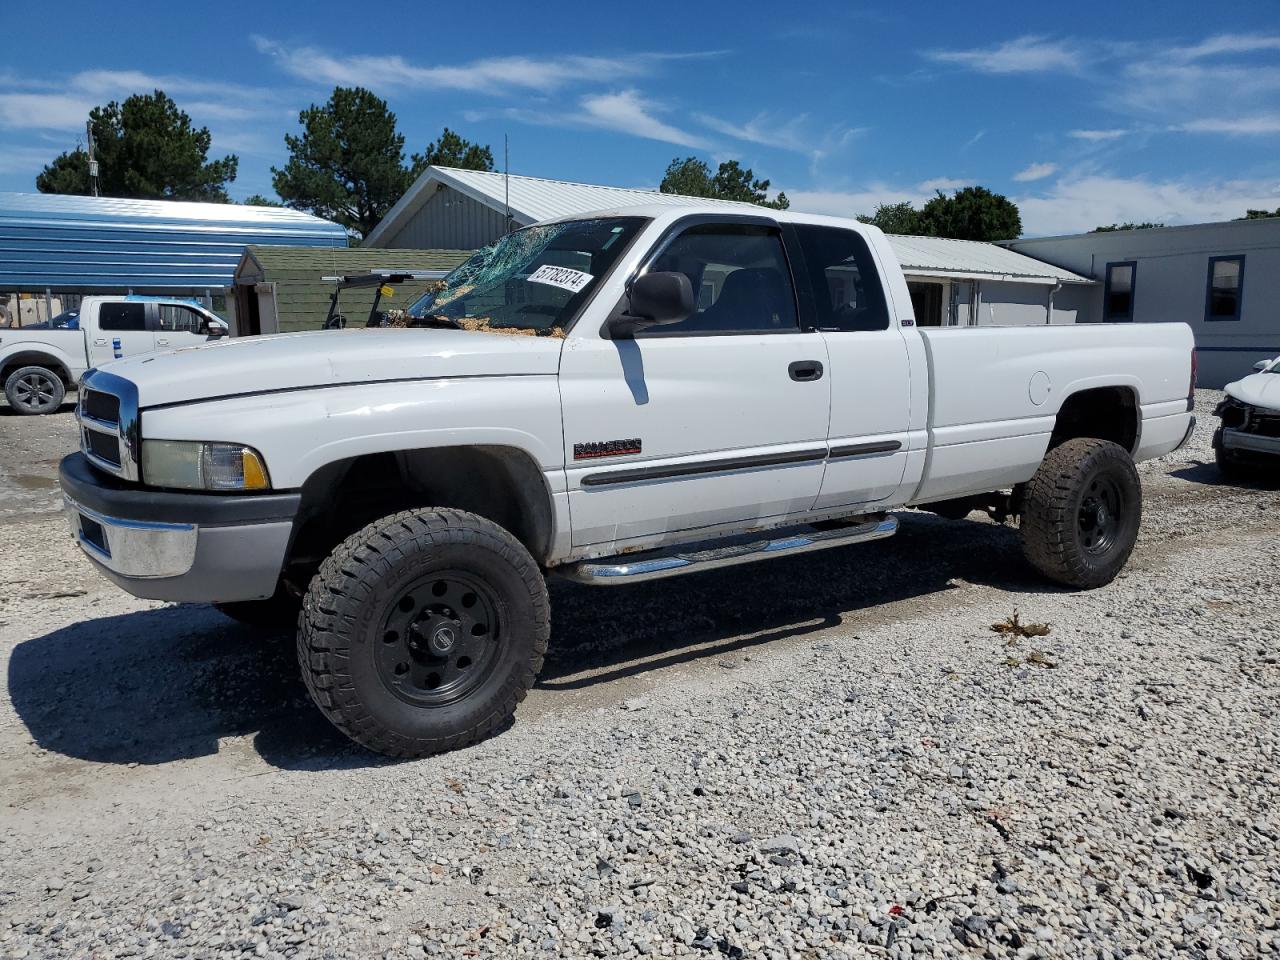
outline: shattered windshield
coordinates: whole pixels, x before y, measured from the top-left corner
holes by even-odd
[[[428,293],[409,307],[410,325],[448,325],[473,330],[507,331],[538,335],[562,335],[566,324],[620,257],[645,222],[644,218],[630,217],[570,221],[520,229],[472,256],[444,279],[437,291]]]

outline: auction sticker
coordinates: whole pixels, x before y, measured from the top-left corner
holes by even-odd
[[[543,265],[527,278],[529,282],[540,283],[557,287],[576,293],[583,289],[593,278],[591,274],[565,267],[550,265]]]

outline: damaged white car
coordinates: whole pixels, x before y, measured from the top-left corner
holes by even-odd
[[[1213,440],[1217,465],[1226,476],[1240,476],[1264,463],[1271,457],[1280,458],[1280,357],[1257,363],[1253,374],[1226,386],[1226,397],[1214,411],[1221,421]],[[1272,464],[1280,464],[1280,460],[1272,460]]]

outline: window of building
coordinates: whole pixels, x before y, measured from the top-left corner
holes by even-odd
[[[648,267],[649,271],[672,271],[686,273],[697,296],[697,312],[686,320],[640,331],[636,336],[657,336],[692,333],[717,334],[794,331],[799,327],[791,276],[778,229],[751,224],[718,223],[693,226],[676,237]]]
[[[1107,263],[1104,292],[1104,320],[1110,322],[1128,322],[1133,320],[1134,310],[1134,295],[1136,280],[1136,261]]]
[[[853,231],[838,228],[798,225],[796,230],[815,301],[814,326],[823,331],[866,331],[888,329],[889,318],[882,287],[869,248],[861,235]]]
[[[1241,316],[1241,310],[1244,272],[1244,255],[1212,257],[1209,260],[1205,321],[1238,321]]]
[[[141,302],[108,303],[101,304],[99,311],[99,328],[108,331],[146,331],[146,305]]]
[[[170,332],[180,332],[196,334],[202,332],[205,322],[205,317],[193,309],[188,307],[174,304],[158,304],[160,330]]]
[[[923,327],[937,327],[943,325],[943,283],[920,281],[907,281],[908,291],[912,302],[916,325]]]

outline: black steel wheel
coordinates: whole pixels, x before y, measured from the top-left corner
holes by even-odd
[[[429,707],[450,703],[465,697],[482,684],[500,658],[500,649],[506,638],[498,612],[501,606],[489,586],[462,571],[446,570],[419,578],[402,591],[400,598],[390,605],[383,623],[377,658],[379,674],[389,690],[408,703]]]
[[[1030,563],[1045,576],[1061,584],[1077,588],[1094,588],[1110,582],[1125,565],[1136,543],[1142,511],[1141,483],[1129,453],[1113,442],[1090,438],[1075,438],[1049,451],[1025,490],[1020,522],[1024,553]]]
[[[1106,474],[1094,474],[1084,491],[1077,514],[1081,546],[1091,554],[1104,554],[1113,547],[1121,530],[1125,498],[1114,476]]]
[[[485,518],[459,510],[427,509],[398,513],[369,525],[340,544],[321,566],[304,598],[298,638],[298,653],[304,680],[317,706],[340,731],[371,750],[397,757],[416,757],[469,745],[502,728],[532,685],[545,655],[549,633],[549,602],[541,571],[524,546],[505,530]]]
[[[7,400],[12,408],[23,415],[40,415],[54,412],[59,408],[65,396],[65,387],[60,377],[52,371],[41,366],[28,366],[17,369],[7,379],[4,387]]]

